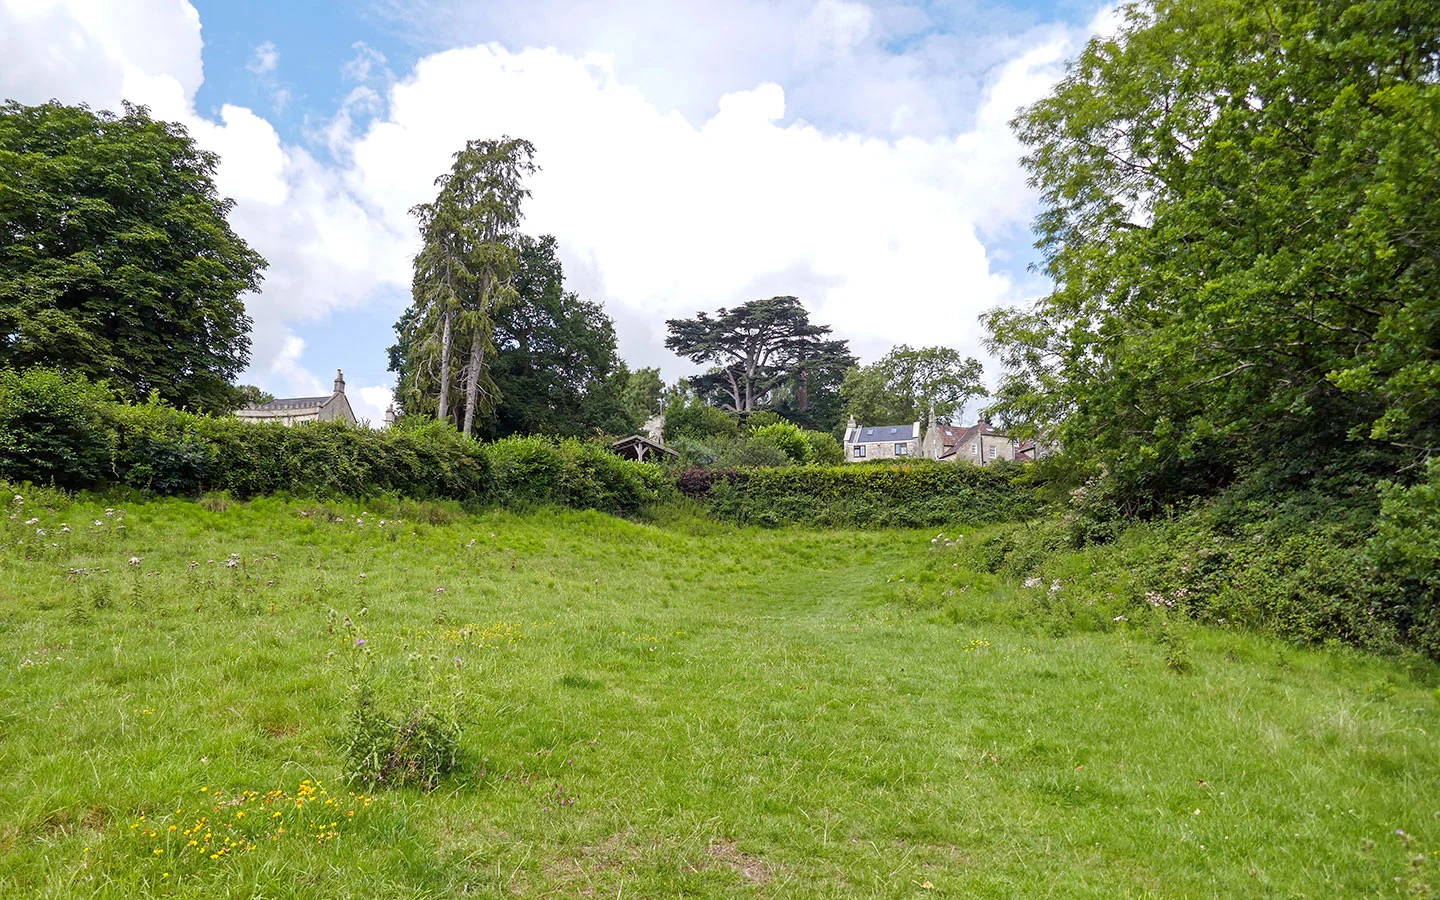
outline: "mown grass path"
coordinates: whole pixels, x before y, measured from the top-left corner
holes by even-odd
[[[0,896],[448,897],[452,896],[741,897],[1016,897],[1401,896],[1437,884],[1440,855],[1440,710],[1426,669],[1342,651],[1308,652],[1245,634],[1186,629],[1191,671],[1176,675],[1148,631],[1122,622],[1106,632],[1072,633],[1019,616],[1025,589],[972,575],[933,533],[756,532],[691,521],[660,527],[579,512],[464,516],[418,505],[327,506],[270,500],[213,511],[179,500],[112,508],[33,493],[0,526]],[[462,721],[467,764],[433,793],[346,786],[341,748],[359,671],[395,709],[427,704]]]

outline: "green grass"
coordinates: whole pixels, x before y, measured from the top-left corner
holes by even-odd
[[[1163,621],[1139,609],[1130,623],[1054,612],[1066,589],[1030,588],[972,573],[934,532],[752,531],[682,518],[657,526],[574,512],[469,515],[434,505],[141,502],[113,511],[34,492],[0,526],[0,896],[411,897],[491,896],[702,897],[1026,897],[1400,896],[1440,886],[1440,707],[1430,666],[1343,650],[1305,651],[1258,636]],[[361,677],[393,715],[422,708],[461,723],[464,763],[433,792],[346,785],[344,748]],[[211,854],[187,845],[201,815]],[[241,846],[211,859],[227,834]]]

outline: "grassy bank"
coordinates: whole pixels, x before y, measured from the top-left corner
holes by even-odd
[[[1193,625],[1148,606],[1118,622],[1078,596],[1067,614],[1067,575],[1032,587],[973,569],[966,551],[931,532],[756,531],[685,519],[654,526],[584,512],[466,515],[438,505],[153,502],[116,509],[33,493],[0,521],[0,894],[7,896],[680,896],[1397,896],[1440,885],[1440,709],[1429,664],[1341,650],[1305,651],[1245,632]],[[462,764],[432,792],[345,784],[346,753],[360,681],[396,716],[421,709],[461,725]]]

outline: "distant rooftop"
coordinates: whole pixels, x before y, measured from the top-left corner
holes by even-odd
[[[860,426],[858,442],[869,443],[893,441],[900,442],[912,440],[916,437],[914,423],[901,425],[865,426]]]

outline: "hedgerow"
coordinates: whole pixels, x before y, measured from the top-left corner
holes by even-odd
[[[1016,521],[1039,511],[1033,490],[1017,483],[1018,467],[1006,466],[979,467],[919,460],[894,466],[864,465],[812,466],[714,471],[703,476],[692,470],[680,474],[679,485],[683,493],[702,500],[712,515],[735,523],[769,526],[804,524],[826,527],[924,527],[958,523],[974,524]]]

